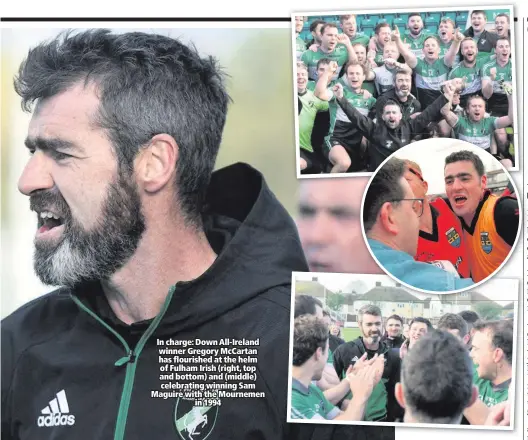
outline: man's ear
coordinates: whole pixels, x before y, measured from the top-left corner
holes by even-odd
[[[382,206],[380,210],[380,223],[384,230],[394,235],[395,235],[399,232],[399,228],[395,221],[395,208],[391,202],[385,202]]]
[[[402,384],[399,382],[395,385],[395,397],[399,405],[403,408],[405,408],[405,401],[404,397],[403,388]]]

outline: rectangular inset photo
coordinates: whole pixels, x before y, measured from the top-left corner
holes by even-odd
[[[346,11],[322,13],[299,12],[292,14],[292,47],[297,165],[297,178],[371,174],[392,153],[414,141],[439,137],[465,140],[487,151],[501,161],[507,161],[507,170],[519,170],[519,143],[518,139],[516,61],[514,46],[513,5],[500,6],[466,7],[406,10]]]
[[[493,279],[474,290],[455,294],[424,294],[405,287],[384,275],[363,275],[295,272],[292,276],[292,308],[290,339],[290,384],[288,392],[288,422],[309,423],[361,424],[513,430],[513,420],[515,396],[515,376],[519,283],[517,279]]]

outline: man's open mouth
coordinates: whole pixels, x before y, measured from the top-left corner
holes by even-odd
[[[41,233],[47,232],[57,227],[62,226],[64,222],[63,218],[59,216],[59,215],[49,211],[43,211],[38,214],[38,232]]]
[[[462,195],[454,196],[455,206],[459,207],[464,205],[467,201],[467,197]]]

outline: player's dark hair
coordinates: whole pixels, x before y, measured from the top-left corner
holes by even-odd
[[[226,116],[229,97],[224,86],[224,75],[213,57],[201,58],[195,48],[186,46],[176,39],[160,35],[135,32],[113,35],[109,29],[94,29],[78,33],[68,31],[30,50],[21,65],[14,82],[15,91],[22,97],[22,109],[30,112],[33,104],[57,95],[79,84],[83,86],[95,85],[100,102],[93,123],[106,131],[116,153],[120,172],[131,175],[135,157],[142,148],[148,146],[154,135],[165,133],[173,137],[178,146],[178,157],[175,176],[175,185],[182,212],[189,224],[197,225],[201,224],[201,211],[219,148]]]
[[[363,320],[363,316],[366,314],[373,316],[377,316],[382,317],[382,313],[380,308],[378,306],[368,304],[370,305],[365,305],[361,307],[358,311],[358,315],[357,316],[358,322],[362,322]]]
[[[464,319],[459,315],[451,313],[445,313],[439,320],[437,325],[437,329],[442,330],[458,330],[459,334],[461,338],[465,337],[468,333],[468,325]]]
[[[396,320],[400,321],[403,326],[403,318],[400,316],[396,314],[394,314],[392,315],[387,318],[387,322],[392,319],[395,320]]]
[[[356,19],[356,15],[343,15],[339,17],[339,21],[341,24],[345,21],[351,18],[352,18]]]
[[[295,303],[294,318],[305,314],[314,315],[316,314],[316,306],[323,308],[322,302],[316,298],[308,295],[300,295],[295,297]]]
[[[513,346],[513,320],[497,320],[495,321],[477,321],[474,326],[475,331],[490,331],[492,336],[492,345],[496,348],[500,348],[504,352],[506,359],[510,365],[512,364]]]
[[[486,103],[485,99],[480,95],[479,94],[475,94],[470,96],[467,98],[466,106],[466,110],[468,110],[470,105],[470,102],[475,99],[479,99]]]
[[[417,16],[421,18],[422,18],[421,14],[416,12],[412,12],[414,13],[410,13],[408,17],[408,23],[409,21],[412,17],[413,17]]]
[[[471,18],[474,15],[478,14],[482,14],[487,20],[487,16],[485,11],[483,10],[473,10],[471,13]]]
[[[321,29],[321,35],[324,35],[326,30],[326,29],[330,28],[334,28],[338,29],[337,25],[334,23],[331,22],[329,23],[324,24],[322,28]]]
[[[320,65],[327,65],[331,63],[331,60],[328,58],[321,58],[317,63],[317,69],[319,69]]]
[[[356,60],[354,61],[350,61],[346,64],[345,69],[345,74],[349,73],[348,72],[349,67],[353,66],[357,66],[361,67],[362,70],[364,75],[366,76],[370,69],[370,68]]]
[[[329,336],[329,332],[328,328],[324,322],[314,316],[308,315],[304,315],[295,318],[294,323],[293,349],[292,364],[295,366],[302,366],[307,360],[311,358],[318,348],[322,348],[324,352]]]
[[[323,20],[317,19],[319,20],[316,20],[312,21],[309,28],[310,32],[314,32],[316,29],[318,25],[324,25],[327,23]]]
[[[383,108],[383,112],[387,106],[398,106],[400,108],[399,104],[395,101],[391,99],[389,99],[384,103]]]
[[[438,37],[435,35],[431,35],[426,38],[425,38],[424,42],[424,46],[427,40],[432,39],[439,45],[440,45],[440,41]]]
[[[508,23],[510,23],[510,18],[508,14],[504,13],[501,13],[496,15],[495,20],[500,17],[503,17],[507,19]]]
[[[480,178],[485,174],[485,170],[484,165],[482,161],[479,156],[472,152],[468,150],[463,150],[452,153],[445,158],[445,164],[444,169],[449,164],[462,161],[468,161],[472,162]]]
[[[476,322],[480,319],[479,315],[475,312],[470,310],[465,310],[458,313],[458,315],[462,317],[468,326],[468,333],[473,327],[475,322]]]
[[[406,196],[399,180],[403,177],[405,170],[405,163],[399,159],[393,158],[383,165],[377,172],[371,182],[366,194],[363,209],[364,232],[368,233],[377,221],[378,215],[383,205],[388,202],[394,200],[402,199]],[[395,204],[400,202],[391,202]]]
[[[376,35],[378,35],[382,27],[388,27],[390,30],[390,26],[389,24],[385,22],[381,22],[376,25],[374,31]]]
[[[468,351],[456,337],[447,332],[435,330],[424,335],[404,357],[402,363],[401,378],[406,406],[419,422],[442,423],[460,423],[463,410],[471,401],[473,386],[473,364]]]
[[[432,323],[426,318],[421,317],[417,317],[412,319],[409,325],[409,329],[411,328],[413,324],[417,322],[420,323],[426,324],[429,333],[433,328]]]

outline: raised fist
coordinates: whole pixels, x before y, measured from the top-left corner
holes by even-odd
[[[343,87],[341,84],[337,83],[332,89],[337,99],[342,99],[344,95],[343,88]]]
[[[490,69],[490,79],[493,81],[495,81],[497,73],[497,69],[498,68],[494,67]]]

